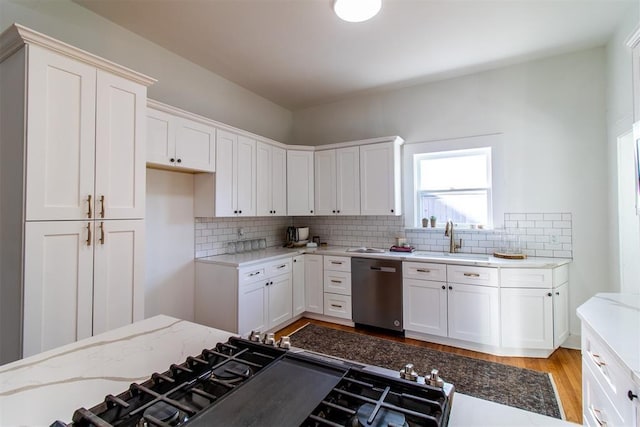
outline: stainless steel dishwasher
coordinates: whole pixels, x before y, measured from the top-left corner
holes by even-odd
[[[353,321],[358,324],[367,325],[398,331],[403,331],[402,261],[362,258],[353,257],[351,261],[352,291],[352,311]]]

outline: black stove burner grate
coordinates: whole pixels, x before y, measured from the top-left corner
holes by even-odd
[[[385,378],[352,368],[316,408],[303,424],[303,426],[365,426],[369,427],[386,426],[411,427],[432,426],[447,425],[451,402],[442,389],[422,384],[412,383],[397,379]]]
[[[89,410],[82,408],[75,412],[73,418],[73,426],[126,427],[158,426],[163,427],[182,425],[197,413],[208,407],[259,371],[282,356],[287,350],[264,345],[239,338],[230,338],[227,343],[218,343],[214,349],[206,349],[197,357],[188,357],[184,363],[171,365],[169,370],[163,373],[154,373],[150,379],[140,384],[133,383],[127,391],[116,396],[110,395],[106,397],[104,402]]]

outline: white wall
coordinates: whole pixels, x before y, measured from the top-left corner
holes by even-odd
[[[628,218],[623,223],[619,223],[619,207],[629,205],[618,199],[618,178],[628,178],[624,171],[619,170],[618,161],[619,137],[631,131],[633,122],[633,106],[632,65],[630,49],[625,44],[626,39],[633,33],[639,22],[638,17],[639,12],[637,2],[634,11],[628,14],[606,47],[607,87],[607,122],[608,162],[610,171],[608,180],[610,198],[608,203],[611,220],[608,227],[610,239],[609,254],[609,261],[612,266],[612,282],[616,284],[615,291],[640,292],[640,278],[636,277],[635,283],[625,279],[623,290],[620,266],[627,266],[627,277],[637,264],[637,251],[621,250],[621,247],[631,248],[638,246],[640,238],[638,234],[638,225],[627,222],[635,216],[635,209],[631,212],[620,212],[623,218]],[[625,159],[629,164],[633,162],[633,157]],[[630,246],[632,239],[636,239],[636,245]],[[621,246],[620,233],[625,241]],[[636,215],[635,222],[639,221]],[[635,197],[634,193],[629,197]]]
[[[570,309],[573,314],[578,306],[596,292],[615,290],[606,253],[609,246],[608,229],[611,213],[608,207],[608,176],[605,111],[605,51],[603,47],[578,52],[443,81],[356,97],[334,103],[294,112],[293,143],[313,145],[385,135],[399,135],[409,142],[429,141],[497,133],[504,134],[504,179],[501,183],[505,212],[567,212],[573,215],[573,239],[574,261],[571,265]],[[580,334],[580,322],[574,314],[571,319],[571,333]]]
[[[146,268],[145,291],[145,317],[163,314],[187,320],[194,321],[194,210],[193,206],[194,184],[193,174],[147,169],[146,196]]]
[[[159,81],[149,88],[149,97],[166,103],[275,140],[286,143],[289,139],[292,120],[291,112],[235,84],[188,61],[68,0],[43,1],[23,0],[0,0],[0,32],[16,22],[75,46],[155,78]]]

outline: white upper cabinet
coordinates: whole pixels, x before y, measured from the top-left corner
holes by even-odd
[[[30,46],[28,74],[27,169],[26,220],[75,220],[94,217],[115,219],[144,217],[144,200],[145,178],[144,162],[146,129],[143,125],[146,105],[146,88],[142,85],[88,65],[84,63],[37,46]]]
[[[178,109],[150,100],[147,112],[147,164],[153,167],[177,169],[186,171],[209,172],[215,172],[215,148],[216,128],[210,124],[206,123],[206,119]]]
[[[360,215],[360,210],[359,146],[331,150],[315,151],[315,206],[317,215]]]
[[[361,215],[401,215],[401,187],[400,148],[399,139],[393,142],[370,144],[360,146],[360,175]]]
[[[291,150],[287,150],[287,214],[291,216],[305,216],[314,214],[314,151]]]
[[[256,154],[257,160],[257,198],[256,207],[258,216],[272,216],[277,215],[282,216],[286,215],[286,152],[284,149],[258,141]]]
[[[218,129],[216,133],[216,174],[196,174],[195,179],[195,198],[194,211],[196,217],[219,217],[256,216],[256,174],[257,170],[256,159],[256,140],[224,130]]]

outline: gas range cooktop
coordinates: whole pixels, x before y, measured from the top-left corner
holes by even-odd
[[[70,426],[117,426],[136,427],[159,426],[180,426],[199,427],[216,425],[233,426],[408,426],[447,426],[454,390],[453,386],[442,381],[435,370],[426,378],[413,371],[411,364],[406,365],[399,374],[385,369],[356,363],[302,350],[290,349],[289,337],[284,337],[276,343],[272,335],[253,332],[248,339],[234,337],[179,364],[171,365],[165,373],[153,373],[148,380],[140,384],[134,384],[117,396],[107,395],[103,402],[90,409],[81,408],[75,411]],[[68,425],[58,421],[51,426],[61,427]]]

